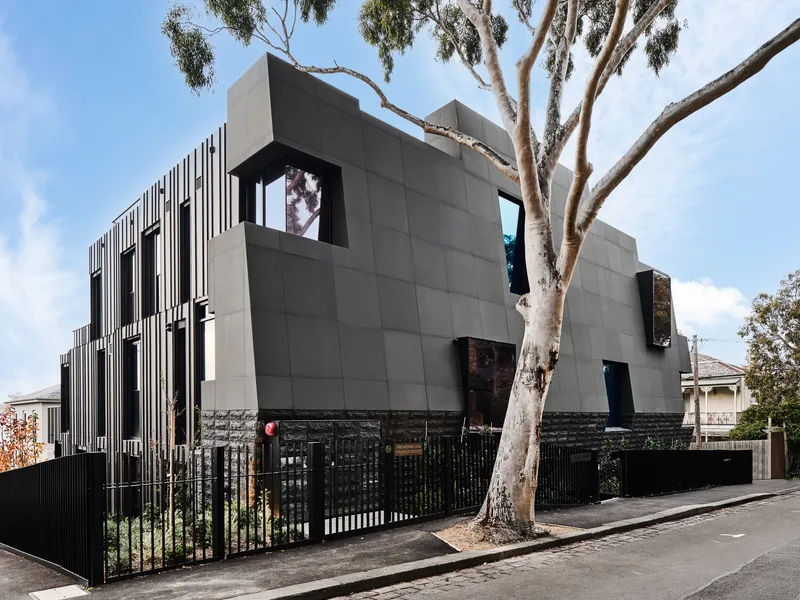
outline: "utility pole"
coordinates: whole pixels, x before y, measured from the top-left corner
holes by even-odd
[[[694,434],[697,447],[699,447],[701,440],[701,430],[700,407],[699,384],[698,353],[698,338],[696,334],[693,337],[693,370],[694,392],[694,411],[695,415]]]

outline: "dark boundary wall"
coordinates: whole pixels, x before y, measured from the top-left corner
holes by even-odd
[[[621,463],[620,472],[620,493],[621,497],[632,496],[645,496],[669,493],[708,487],[747,484],[752,483],[752,450],[632,450],[620,452]]]
[[[59,571],[76,576],[89,586],[103,582],[103,524],[106,457],[104,453],[85,453],[52,460],[0,474],[0,545]]]
[[[460,435],[465,415],[459,412],[361,411],[311,411],[223,410],[219,411],[202,411],[202,437],[204,446],[243,446],[253,443],[262,437],[264,424],[270,422],[304,421],[321,423],[317,429],[321,435],[332,423],[353,422],[349,437],[359,437],[364,422],[380,423],[380,437],[397,439],[415,437],[447,435]],[[667,443],[673,440],[679,440],[689,445],[693,430],[682,426],[684,413],[642,413],[634,415],[630,431],[606,431],[608,413],[591,413],[545,412],[543,419],[542,442],[565,446],[579,446],[591,449],[600,449],[605,438],[611,439],[615,448],[625,439],[630,449],[642,448],[647,437],[657,437]],[[373,437],[375,432],[368,432],[367,437]]]

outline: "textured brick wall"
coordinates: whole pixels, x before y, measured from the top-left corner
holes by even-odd
[[[602,445],[604,438],[609,438],[616,447],[624,437],[627,441],[629,449],[641,448],[648,436],[659,437],[667,443],[674,439],[689,443],[692,434],[691,429],[682,426],[683,413],[642,413],[633,415],[630,421],[629,431],[606,431],[607,413],[584,413],[550,412],[544,414],[542,436],[543,441],[557,444],[582,446],[590,448],[598,448]]]

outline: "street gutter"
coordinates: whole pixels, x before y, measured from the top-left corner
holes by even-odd
[[[772,492],[756,493],[710,503],[682,506],[639,517],[619,521],[554,538],[549,538],[519,543],[488,550],[462,552],[365,571],[293,585],[235,597],[229,600],[324,600],[397,584],[446,573],[579,542],[603,537],[711,512],[721,509],[740,505],[800,491],[799,487]]]

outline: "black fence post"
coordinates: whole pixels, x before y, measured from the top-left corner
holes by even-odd
[[[225,528],[224,517],[225,513],[224,509],[225,493],[225,447],[214,447],[212,454],[212,492],[211,496],[212,512],[212,544],[213,558],[216,560],[222,560],[225,556]]]
[[[592,450],[592,457],[591,466],[594,477],[592,484],[593,490],[593,498],[592,502],[596,504],[600,502],[600,487],[599,454],[599,450]]]
[[[383,523],[386,524],[393,522],[393,511],[392,511],[394,488],[394,446],[392,440],[383,440],[383,474],[384,478],[383,495]]]
[[[453,440],[452,436],[443,436],[444,474],[444,495],[443,493],[445,515],[448,517],[452,516],[454,511],[454,467]]]
[[[325,533],[325,481],[324,448],[322,442],[310,442],[308,446],[308,459],[310,470],[308,482],[306,503],[308,503],[309,517],[309,539],[321,541]]]
[[[88,571],[87,582],[89,587],[93,587],[104,582],[105,547],[104,532],[104,521],[106,517],[105,494],[105,453],[91,453],[88,460],[89,472],[88,509],[89,513],[88,529]]]

